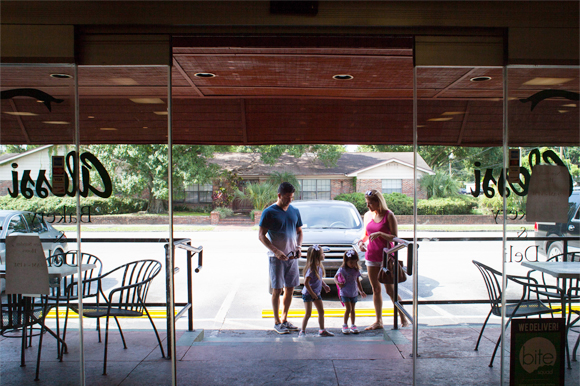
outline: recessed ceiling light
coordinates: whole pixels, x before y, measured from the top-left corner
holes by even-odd
[[[461,115],[466,113],[464,112],[456,111],[453,111],[449,112],[445,112],[441,114],[443,115]]]
[[[537,77],[535,78],[530,80],[522,84],[525,85],[548,86],[563,84],[573,80],[573,78],[553,78],[541,77]]]
[[[452,117],[447,117],[449,118],[432,118],[427,120],[430,121],[439,122],[444,121],[449,121],[453,119]]]
[[[33,113],[29,112],[4,112],[5,114],[19,116],[37,116],[38,114]]]
[[[417,125],[417,128],[421,128],[426,126],[425,125]]]
[[[154,111],[154,114],[159,115],[168,115],[168,112],[166,111]]]
[[[71,122],[63,121],[43,121],[43,123],[48,124],[59,125],[63,125],[68,124]]]
[[[566,105],[562,105],[562,107],[577,107],[577,105],[575,104],[564,104]]]
[[[201,72],[199,73],[195,73],[194,76],[202,78],[211,78],[216,76],[216,75],[212,73],[207,73]]]
[[[491,77],[487,76],[477,76],[479,77],[474,77],[470,79],[470,81],[475,82],[479,82],[488,81],[492,79]]]
[[[559,113],[566,113],[569,111],[567,110],[558,110]]]
[[[56,73],[54,74],[50,74],[50,78],[51,77],[59,79],[68,79],[72,78],[72,76],[67,74],[62,74]]]
[[[130,98],[131,101],[135,103],[142,104],[164,104],[164,101],[159,98]]]
[[[100,130],[105,131],[117,131],[117,129],[115,128],[100,128]]]
[[[333,76],[333,79],[340,80],[349,80],[353,79],[353,77],[352,75],[344,74],[338,74]]]
[[[94,116],[89,116],[86,118],[90,119],[94,119]]]

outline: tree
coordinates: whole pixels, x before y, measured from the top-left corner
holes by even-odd
[[[91,145],[88,150],[97,156],[112,176],[114,193],[135,196],[146,196],[149,201],[148,212],[153,213],[159,213],[167,210],[168,191],[168,162],[167,145]],[[176,186],[208,182],[218,174],[219,167],[208,163],[215,150],[215,146],[194,146],[176,145],[173,149],[173,185]]]
[[[39,147],[42,145],[5,145],[3,146],[4,150],[0,151],[0,154],[5,153],[9,154],[16,153],[22,153]]]
[[[297,192],[300,191],[300,185],[298,180],[295,175],[289,172],[278,172],[274,171],[276,172],[271,173],[267,181],[267,182],[277,188],[282,182],[288,182],[292,184],[295,188]]]
[[[421,188],[426,191],[428,198],[440,198],[451,197],[459,195],[460,182],[457,181],[447,174],[441,171],[437,171],[435,175],[424,175],[419,181]]]
[[[239,190],[235,192],[236,197],[242,200],[249,200],[252,204],[254,209],[259,210],[263,210],[277,199],[277,187],[269,183],[248,183],[245,187],[244,191]]]
[[[260,153],[262,161],[267,164],[272,165],[279,159],[282,154],[287,153],[297,158],[301,157],[303,154],[307,154],[311,157],[313,161],[320,160],[326,167],[335,166],[342,153],[346,152],[344,146],[340,145],[293,145],[289,146],[285,145],[264,145],[260,146],[241,146],[235,147],[233,151],[248,153]]]

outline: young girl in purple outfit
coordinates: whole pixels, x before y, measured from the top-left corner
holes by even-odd
[[[313,302],[318,312],[319,330],[319,336],[333,336],[334,334],[326,330],[324,324],[324,314],[323,303],[321,299],[321,292],[323,288],[326,293],[330,292],[330,288],[323,280],[325,273],[322,263],[324,259],[324,253],[319,245],[312,245],[307,252],[307,261],[304,270],[304,287],[302,291],[302,295],[305,307],[305,315],[302,324],[302,328],[299,333],[299,338],[304,337],[307,324],[311,314]]]
[[[341,300],[345,306],[344,321],[342,328],[342,334],[358,334],[359,332],[355,324],[355,307],[359,292],[363,298],[366,297],[366,294],[359,279],[361,276],[359,264],[359,258],[357,252],[353,249],[346,251],[343,257],[343,263],[334,278],[335,282],[340,289],[340,294]],[[351,328],[348,327],[348,322],[349,316],[351,321]]]

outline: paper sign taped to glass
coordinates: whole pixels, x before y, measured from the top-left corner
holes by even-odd
[[[565,166],[549,165],[535,165],[532,170],[527,198],[526,219],[529,222],[567,222],[568,210],[568,203],[570,191],[570,176],[568,170]]]
[[[24,234],[6,236],[6,293],[28,295],[49,294],[49,289],[48,270],[46,260],[41,242],[38,235]]]

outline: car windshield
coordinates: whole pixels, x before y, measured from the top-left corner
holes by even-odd
[[[318,229],[345,229],[360,228],[362,225],[360,217],[356,211],[352,208],[338,205],[322,205],[320,206],[311,205],[307,206],[298,206],[303,224],[303,228]]]

